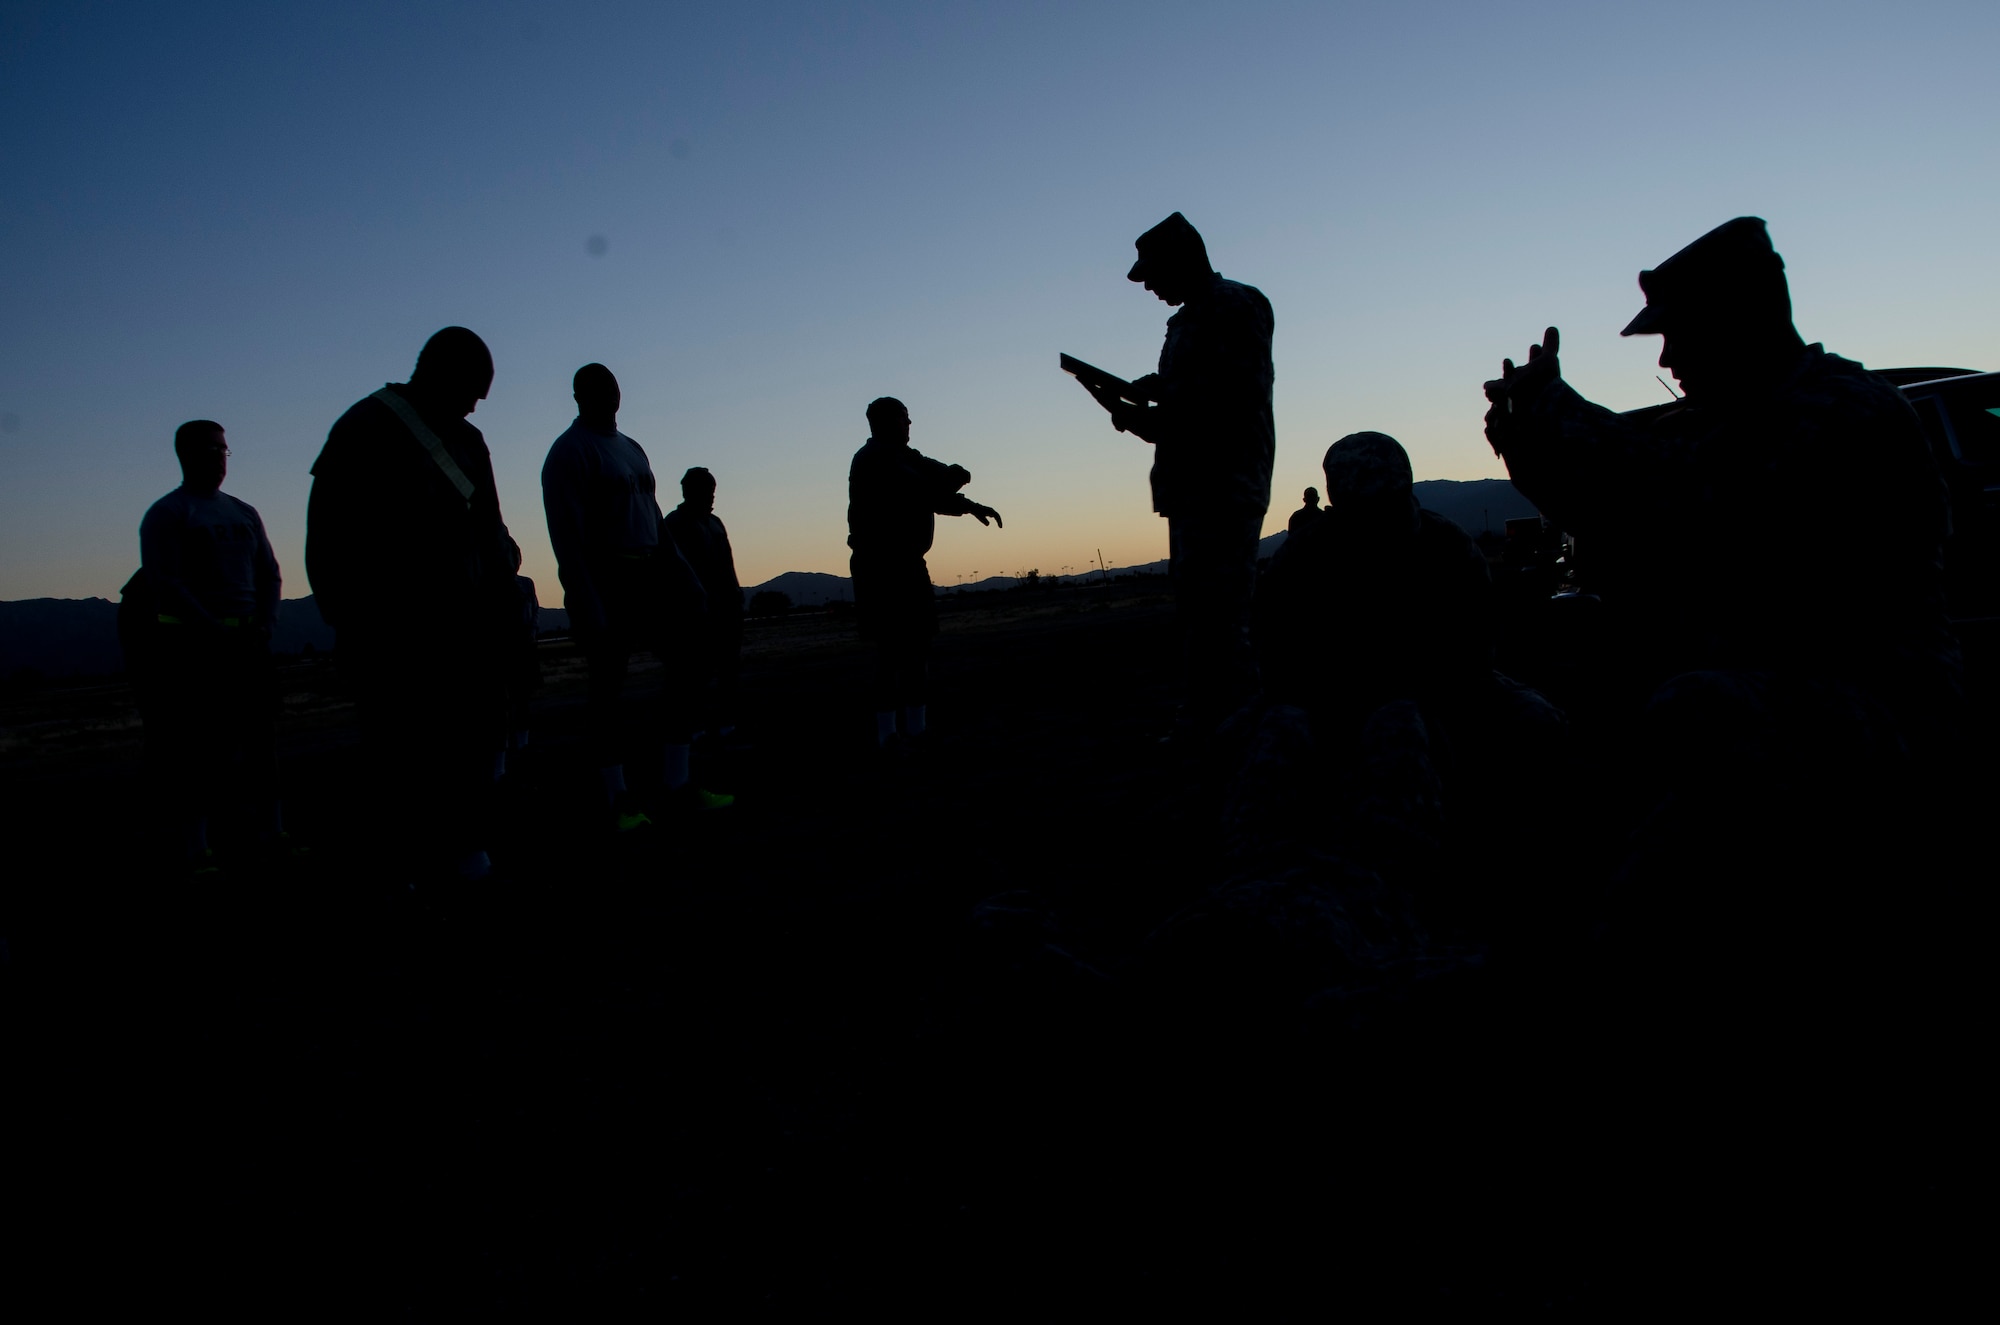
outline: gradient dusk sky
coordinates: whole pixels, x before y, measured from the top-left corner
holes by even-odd
[[[1788,263],[1801,333],[1865,363],[1999,367],[2000,4],[1079,4],[1075,5],[23,4],[5,0],[0,28],[0,598],[112,595],[137,563],[140,514],[178,482],[170,436],[184,418],[220,419],[236,452],[227,489],[260,508],[293,596],[302,595],[307,469],[342,409],[408,369],[430,331],[461,322],[492,345],[498,378],[474,417],[493,449],[503,508],[546,604],[560,602],[537,479],[549,443],[571,420],[570,373],[600,359],[624,382],[622,429],[646,446],[666,492],[691,463],[714,470],[745,584],[788,570],[845,571],[845,472],[875,395],[905,399],[920,449],[973,470],[972,495],[1006,514],[1004,532],[943,520],[933,579],[1163,557],[1166,526],[1148,511],[1146,446],[1116,432],[1055,361],[1060,350],[1130,375],[1152,368],[1168,310],[1124,278],[1135,235],[1178,208],[1202,230],[1219,271],[1264,289],[1276,309],[1278,464],[1269,528],[1280,528],[1330,441],[1360,428],[1399,436],[1423,479],[1502,475],[1480,434],[1481,382],[1553,322],[1563,328],[1566,375],[1589,396],[1620,409],[1660,401],[1655,339],[1616,336],[1640,301],[1634,275],[1732,215],[1761,214]]]

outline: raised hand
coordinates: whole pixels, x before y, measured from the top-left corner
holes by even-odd
[[[1531,345],[1525,363],[1517,367],[1512,359],[1503,359],[1503,377],[1485,382],[1485,392],[1488,399],[1498,406],[1503,400],[1527,402],[1545,386],[1559,377],[1559,329],[1549,326],[1540,345]]]
[[[1486,436],[1496,453],[1501,453],[1506,434],[1513,424],[1513,416],[1518,410],[1524,410],[1540,391],[1559,377],[1559,330],[1549,326],[1540,345],[1531,345],[1525,363],[1517,367],[1513,360],[1504,358],[1502,376],[1484,383],[1484,393],[1491,405],[1485,417]]]
[[[1004,524],[998,511],[994,508],[974,503],[968,511],[984,526],[990,522],[997,527],[1004,528]]]

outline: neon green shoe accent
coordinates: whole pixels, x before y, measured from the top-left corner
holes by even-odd
[[[697,787],[692,789],[690,799],[697,809],[714,810],[730,808],[735,802],[734,794],[714,793]]]
[[[201,856],[191,867],[189,873],[193,877],[215,876],[221,873],[220,866],[216,863],[214,850],[210,849],[204,851]]]
[[[614,825],[617,832],[624,833],[653,825],[650,817],[640,812],[615,814]]]

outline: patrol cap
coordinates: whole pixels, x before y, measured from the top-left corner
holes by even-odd
[[[1663,333],[1673,321],[1692,315],[1701,317],[1723,311],[1781,310],[1787,322],[1790,318],[1790,303],[1782,258],[1774,251],[1764,219],[1745,216],[1728,221],[1684,247],[1654,269],[1640,271],[1638,282],[1648,302],[1621,333],[1625,336]]]
[[[1202,237],[1180,212],[1176,211],[1140,236],[1134,243],[1139,256],[1128,272],[1128,281],[1141,282],[1147,279],[1152,270],[1149,264],[1196,260],[1204,270],[1210,266]]]
[[[1394,438],[1378,432],[1366,431],[1347,435],[1335,442],[1326,453],[1323,462],[1329,495],[1364,501],[1372,501],[1413,492],[1413,470],[1406,451]]]

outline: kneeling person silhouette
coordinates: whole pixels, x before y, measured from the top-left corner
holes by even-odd
[[[937,631],[937,612],[925,557],[935,538],[935,515],[972,515],[982,523],[1004,527],[998,511],[968,499],[960,491],[970,480],[970,471],[925,457],[909,445],[911,419],[902,401],[884,396],[867,406],[871,438],[854,456],[850,470],[849,541],[856,613],[862,638],[879,645],[876,691],[876,745],[887,748],[899,731],[907,742],[923,737],[927,726],[926,691],[929,644]]]
[[[734,797],[711,793],[693,784],[691,762],[692,721],[706,684],[706,601],[698,578],[663,530],[654,474],[643,449],[615,427],[622,396],[616,378],[604,365],[592,363],[578,370],[572,382],[578,420],[553,443],[542,471],[545,510],[573,634],[585,651],[589,674],[588,709],[592,745],[615,827],[624,832],[650,824],[625,781],[623,694],[630,654],[648,648],[661,660],[663,673],[654,722],[663,746],[663,777],[668,794],[698,809],[727,808]]]

